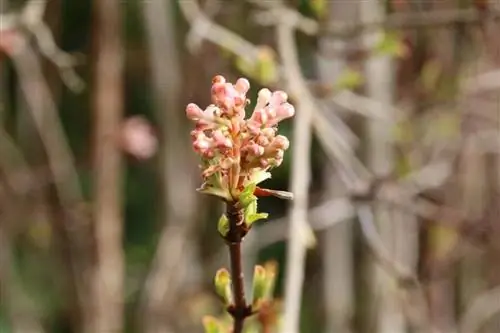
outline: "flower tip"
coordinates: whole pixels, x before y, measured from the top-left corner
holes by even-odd
[[[235,87],[237,91],[243,94],[245,94],[250,89],[250,85],[249,81],[245,78],[239,78],[236,82]]]
[[[226,79],[221,75],[216,75],[212,80],[212,84],[222,84],[226,82]]]
[[[258,98],[263,101],[266,101],[266,105],[270,99],[272,95],[271,91],[265,87],[258,92]]]
[[[202,111],[201,108],[197,105],[193,103],[189,103],[186,108],[186,114],[189,119],[194,120],[200,119],[202,115]]]

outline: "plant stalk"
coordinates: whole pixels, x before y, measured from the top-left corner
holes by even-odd
[[[227,310],[232,316],[234,321],[232,333],[242,333],[244,322],[247,317],[251,315],[251,308],[246,302],[245,296],[244,279],[241,249],[242,240],[247,231],[244,220],[243,210],[237,207],[237,203],[227,203],[227,215],[230,226],[229,232],[226,238],[228,245],[230,256],[231,272],[232,286],[234,298],[234,304]]]

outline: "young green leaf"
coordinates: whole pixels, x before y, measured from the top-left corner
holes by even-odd
[[[254,183],[250,183],[252,184],[247,185],[241,193],[239,197],[239,202],[241,207],[244,208],[248,207],[251,204],[257,200],[257,197],[253,194],[255,190],[256,186],[256,184]]]
[[[226,215],[224,214],[223,213],[219,219],[218,224],[217,226],[218,230],[222,237],[226,237],[230,229],[230,226],[229,221]]]
[[[204,332],[207,333],[223,333],[223,330],[221,325],[218,320],[214,317],[210,316],[204,316],[202,320],[204,328]]]
[[[255,222],[259,220],[266,219],[268,218],[268,213],[257,213],[255,214],[250,214],[246,216],[245,221],[248,227],[249,227]]]
[[[252,302],[252,306],[253,310],[257,310],[261,302],[265,297],[268,284],[267,278],[266,271],[264,267],[257,264],[254,269],[253,281],[252,288],[252,296],[253,294]]]
[[[217,294],[219,295],[224,302],[225,306],[229,306],[232,302],[233,298],[231,287],[231,280],[230,273],[225,269],[223,268],[218,270],[215,276],[214,282]]]

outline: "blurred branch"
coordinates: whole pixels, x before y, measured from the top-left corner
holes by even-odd
[[[474,333],[479,332],[482,326],[496,315],[500,313],[500,287],[496,287],[482,293],[472,300],[471,304],[463,315],[460,321],[460,333]]]
[[[391,257],[390,252],[386,249],[382,240],[375,227],[372,209],[368,204],[358,204],[356,209],[363,236],[371,252],[377,261],[390,275],[396,282],[398,287],[405,291],[406,297],[403,301],[406,307],[405,315],[411,326],[419,332],[432,332],[429,316],[429,310],[426,304],[424,292],[417,277],[410,268],[402,265]]]
[[[288,92],[294,96],[296,100],[297,112],[294,118],[293,137],[293,152],[291,166],[291,190],[294,195],[294,199],[291,206],[290,214],[289,237],[287,249],[287,256],[284,312],[282,332],[293,333],[299,332],[299,322],[302,299],[302,286],[303,286],[307,244],[307,236],[312,232],[308,226],[307,217],[307,210],[309,194],[309,186],[311,169],[310,160],[312,129],[312,124],[314,109],[304,81],[299,63],[294,34],[295,30],[294,26],[283,20],[276,26],[276,34],[278,45],[278,51],[283,61],[283,65],[286,69],[285,80]]]
[[[451,9],[391,14],[380,20],[373,20],[370,22],[354,22],[350,23],[344,22],[338,22],[321,28],[321,33],[331,35],[342,37],[351,37],[369,30],[380,28],[391,29],[404,29],[427,28],[458,23],[479,24],[482,20],[489,19],[496,19],[500,17],[500,13],[492,9],[485,13],[481,12],[474,8],[468,8],[466,9]]]
[[[78,64],[76,58],[63,51],[56,45],[53,34],[43,19],[48,0],[29,0],[19,13],[0,13],[0,34],[7,32],[14,32],[22,37],[16,41],[18,45],[10,45],[9,48],[13,48],[14,52],[20,52],[29,39],[29,35],[25,31],[33,35],[41,53],[58,68],[61,77],[64,83],[72,90],[78,92],[84,88],[84,81],[75,73],[74,66]]]
[[[91,241],[87,221],[81,214],[79,206],[83,201],[83,196],[81,192],[78,175],[74,163],[74,159],[70,148],[67,142],[58,114],[56,106],[50,95],[49,89],[42,73],[40,61],[27,42],[22,49],[12,55],[13,62],[20,82],[21,88],[30,110],[36,127],[45,149],[51,174],[48,178],[53,180],[57,191],[57,199],[64,212],[62,226],[67,242],[64,247],[68,250],[68,255],[71,259],[68,268],[71,272],[73,286],[77,295],[79,305],[84,317],[86,316],[88,291],[88,282],[87,275],[92,255]]]
[[[205,39],[221,47],[234,53],[239,57],[251,64],[253,64],[257,61],[259,54],[258,48],[243,38],[227,29],[213,22],[204,14],[200,8],[197,0],[183,0],[178,2],[182,13],[191,26],[191,36],[196,32],[201,39]]]
[[[193,247],[192,238],[194,228],[198,222],[199,207],[198,194],[191,189],[195,187],[194,156],[186,153],[185,149],[189,144],[189,137],[184,134],[184,113],[179,111],[182,94],[182,79],[180,55],[176,43],[176,31],[175,16],[169,3],[161,0],[142,1],[143,22],[146,30],[151,68],[151,82],[154,92],[155,108],[162,127],[162,137],[160,149],[161,190],[162,204],[161,217],[163,226],[151,269],[146,279],[143,293],[140,302],[140,310],[142,331],[148,333],[164,332],[172,329],[172,324],[178,323],[176,308],[180,293],[191,287],[189,279],[194,277],[189,275],[196,261],[186,259],[187,254]],[[196,18],[203,15],[195,3],[188,1],[179,1],[182,10]]]
[[[11,325],[12,333],[43,333],[44,330],[40,321],[35,314],[33,308],[33,301],[25,292],[19,284],[20,278],[16,277],[13,271],[14,266],[11,262],[12,254],[10,241],[2,225],[0,225],[0,304],[6,309]]]
[[[95,52],[95,69],[93,99],[94,116],[93,161],[94,180],[93,189],[93,223],[96,252],[96,260],[92,280],[92,303],[93,313],[86,333],[101,332],[122,332],[124,328],[124,276],[125,272],[123,246],[122,179],[122,161],[118,138],[124,110],[123,76],[124,56],[122,40],[122,3],[118,0],[93,0]]]

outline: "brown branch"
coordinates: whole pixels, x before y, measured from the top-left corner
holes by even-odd
[[[62,227],[67,239],[68,257],[71,257],[71,264],[69,268],[73,280],[72,282],[78,296],[78,302],[85,318],[87,314],[88,281],[87,275],[92,253],[91,241],[86,219],[81,216],[79,206],[83,201],[83,196],[81,192],[73,155],[67,141],[62,125],[58,116],[57,108],[51,96],[48,85],[43,75],[40,61],[30,44],[26,42],[23,48],[11,55],[20,83],[21,89],[25,98],[46,153],[51,175],[47,178],[54,182],[57,193],[57,199],[64,212],[64,219]],[[33,184],[26,184],[16,189],[20,191],[24,189],[28,190]]]
[[[123,112],[123,53],[121,37],[122,33],[121,10],[122,4],[117,0],[95,0],[93,4],[95,24],[94,38],[95,42],[94,103],[95,120],[94,149],[94,202],[93,213],[96,250],[96,263],[93,275],[92,305],[94,312],[89,333],[98,332],[121,332],[123,328],[124,260],[122,245],[122,236],[123,232],[121,204],[122,181],[121,154],[117,142],[118,135]]]
[[[234,321],[232,333],[242,333],[245,319],[252,314],[251,308],[246,302],[245,296],[244,279],[242,259],[242,254],[241,250],[243,238],[246,234],[248,230],[244,222],[243,211],[237,205],[237,203],[227,203],[227,207],[226,211],[229,222],[229,231],[225,238],[229,248],[231,268],[231,275],[234,298],[234,304],[229,307],[228,311],[232,316]]]
[[[151,267],[146,278],[139,306],[139,315],[140,331],[146,333],[156,333],[162,331],[168,331],[169,327],[179,323],[177,314],[179,296],[197,282],[195,275],[189,273],[198,263],[194,260],[186,260],[186,251],[193,251],[192,239],[198,225],[200,213],[200,196],[192,190],[198,181],[199,173],[193,154],[186,153],[185,148],[189,146],[189,136],[185,135],[187,128],[184,114],[179,112],[183,91],[183,79],[181,54],[176,46],[176,27],[174,8],[164,1],[141,1],[143,19],[147,40],[148,53],[151,69],[151,87],[154,92],[155,112],[157,112],[160,125],[161,142],[166,144],[159,146],[159,161],[161,173],[161,181],[160,192],[162,207],[160,214],[163,226]],[[178,4],[183,5],[184,0]]]
[[[500,12],[493,10],[485,12],[481,12],[474,8],[467,9],[457,9],[445,10],[427,11],[407,13],[400,13],[388,15],[385,19],[381,20],[363,23],[361,22],[340,22],[332,23],[324,27],[320,28],[322,34],[324,34],[346,38],[361,34],[366,31],[379,28],[394,29],[406,29],[427,28],[440,26],[444,26],[457,23],[478,24],[487,18],[496,19],[500,17]]]

